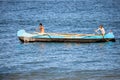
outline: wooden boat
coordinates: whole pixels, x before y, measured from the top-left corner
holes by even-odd
[[[38,32],[32,33],[28,33],[24,30],[19,30],[17,33],[17,35],[20,41],[25,42],[40,42],[38,41],[43,42],[79,42],[83,43],[96,42],[104,42],[111,41],[115,42],[115,38],[113,33],[111,32],[108,33],[103,36],[99,34],[67,34],[53,33],[43,33],[43,34]]]

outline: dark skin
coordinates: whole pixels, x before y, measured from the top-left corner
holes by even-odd
[[[40,32],[40,33],[44,33],[44,26],[42,25],[39,26]]]
[[[44,33],[44,26],[40,23],[39,27],[40,33]],[[38,28],[36,30],[38,33]]]

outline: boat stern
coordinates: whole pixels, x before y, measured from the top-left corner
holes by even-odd
[[[114,32],[110,32],[104,36],[104,38],[109,39],[111,39],[109,40],[115,42],[115,37],[113,33]]]

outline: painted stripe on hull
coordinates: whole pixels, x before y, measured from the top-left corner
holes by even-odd
[[[99,39],[78,39],[64,38],[65,39],[61,38],[63,39],[57,38],[31,38],[27,37],[29,38],[25,37],[19,37],[19,40],[23,42],[77,42],[84,43],[97,42],[106,42],[111,41],[115,42],[115,39],[113,38]]]

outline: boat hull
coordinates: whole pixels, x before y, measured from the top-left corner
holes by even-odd
[[[19,40],[22,42],[76,42],[85,43],[98,42],[106,42],[110,41],[115,42],[115,39],[114,38],[100,39],[73,39],[63,38],[65,39],[56,38],[52,39],[48,38],[38,38],[34,39],[36,38],[31,38],[19,37]]]
[[[51,33],[43,33],[45,34],[37,33],[28,33],[24,30],[21,30],[17,32],[17,35],[20,41],[23,42],[78,42],[83,43],[98,42],[106,42],[111,41],[115,42],[115,40],[114,36],[112,32],[104,35],[104,36],[96,34],[65,34]]]

